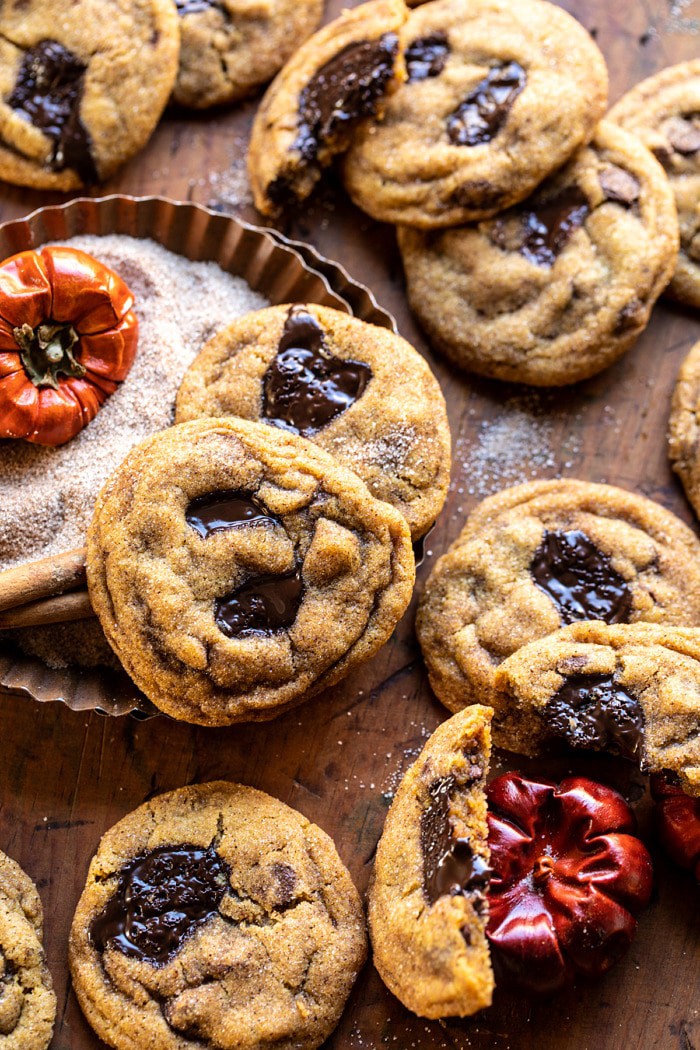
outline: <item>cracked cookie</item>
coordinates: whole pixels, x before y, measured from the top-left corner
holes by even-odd
[[[22,869],[11,859],[0,853],[0,1046],[5,1050],[46,1050],[51,1040],[56,1012],[56,1000],[41,941],[43,917],[40,898],[33,883]]]
[[[323,12],[323,0],[176,0],[181,30],[180,64],[173,95],[175,101],[189,107],[201,109],[242,99],[270,80],[318,25]]]
[[[342,167],[345,185],[357,205],[380,221],[424,228],[446,227],[489,216],[526,197],[538,184],[591,138],[607,102],[607,73],[603,57],[587,31],[561,8],[540,0],[437,0],[411,12],[399,36],[408,78],[388,100],[380,120],[363,125],[355,135]]]
[[[381,110],[387,94],[395,85],[400,72],[398,32],[408,13],[402,0],[371,0],[343,14],[317,32],[300,47],[279,74],[264,96],[253,123],[248,156],[248,167],[256,208],[265,215],[276,215],[284,208],[307,197],[334,156],[345,151],[358,125]]]
[[[687,497],[695,509],[696,515],[700,515],[700,341],[693,346],[682,364],[674,390],[669,424],[668,441],[669,458],[673,469],[681,478]]]
[[[234,416],[266,422],[312,440],[361,477],[374,497],[390,503],[407,518],[414,541],[424,534],[437,517],[446,497],[450,471],[450,436],[443,394],[427,363],[412,346],[396,334],[334,310],[311,304],[274,306],[242,317],[213,337],[186,373],[176,401],[176,422],[209,416]]]
[[[386,985],[408,1009],[423,1017],[467,1016],[490,1004],[494,983],[485,931],[488,915],[487,890],[490,872],[485,782],[490,752],[490,708],[476,705],[458,713],[439,726],[404,777],[389,810],[377,850],[372,884],[370,889],[368,918],[375,965]]]
[[[178,18],[172,0],[113,0],[106,5],[98,0],[8,0],[0,6],[0,178],[18,185],[68,191],[105,179],[146,144],[166,104],[175,81],[179,48]]]
[[[700,630],[656,624],[611,624],[589,622],[571,625],[520,649],[496,669],[495,680],[497,693],[493,726],[494,740],[500,747],[530,755],[567,748],[604,750],[638,762],[643,772],[675,774],[686,793],[700,796]]]
[[[133,449],[101,490],[87,537],[87,574],[91,600],[109,643],[134,681],[162,711],[187,721],[212,725],[271,718],[340,679],[385,643],[410,602],[415,572],[409,529],[400,512],[371,496],[361,480],[310,441],[263,424],[230,418],[193,420],[156,434]]]
[[[680,248],[674,276],[667,290],[671,296],[692,306],[700,307],[700,58],[668,68],[643,81],[622,97],[609,112],[608,118],[637,135],[655,155],[665,169],[674,192],[680,227]]]
[[[685,524],[656,502],[615,487],[567,479],[534,482],[510,488],[485,500],[473,511],[459,537],[435,565],[418,607],[416,629],[434,693],[454,712],[474,702],[495,704],[495,673],[499,663],[523,646],[578,620],[600,620],[609,623],[647,622],[700,627],[700,542]]]
[[[601,122],[591,143],[525,202],[489,221],[444,231],[399,230],[399,243],[406,273],[409,303],[433,344],[458,367],[494,378],[543,386],[558,386],[582,380],[610,365],[632,345],[648,323],[652,308],[673,273],[678,246],[678,227],[673,196],[661,166],[635,137],[608,122]]]
[[[74,987],[83,1012],[99,1037],[117,1050],[143,1050],[144,1046],[180,1050],[192,1041],[208,1050],[313,1050],[325,1040],[336,1025],[366,952],[365,922],[359,895],[329,836],[296,811],[263,792],[238,784],[216,782],[180,788],[147,802],[106,832],[93,859],[71,928],[69,954]]]

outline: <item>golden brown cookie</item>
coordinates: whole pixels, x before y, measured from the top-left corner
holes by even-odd
[[[559,7],[541,0],[436,0],[412,11],[399,36],[408,78],[388,100],[381,119],[364,124],[355,134],[343,166],[345,184],[354,202],[378,220],[427,229],[452,226],[494,214],[524,198],[590,138],[607,102],[607,71],[601,53],[583,26]]]
[[[216,782],[181,788],[147,802],[106,832],[95,856],[71,927],[69,956],[74,987],[84,1013],[99,1037],[117,1050],[180,1050],[193,1045],[211,1050],[313,1050],[326,1039],[335,1026],[367,950],[364,919],[360,898],[330,838],[296,811],[260,791],[237,784]]]
[[[311,304],[275,306],[246,315],[215,335],[206,345],[184,377],[176,402],[176,422],[231,415],[268,423],[312,440],[361,477],[374,497],[390,503],[407,518],[414,541],[424,534],[437,517],[446,497],[450,473],[450,436],[444,397],[426,361],[407,342],[394,333],[334,310]]]
[[[271,718],[340,679],[384,645],[410,601],[415,573],[409,528],[399,511],[372,497],[360,479],[311,442],[266,425],[231,418],[194,420],[158,433],[133,449],[101,490],[88,534],[88,582],[91,600],[109,642],[132,679],[161,710],[184,720],[211,725]]]
[[[56,1000],[41,941],[42,933],[42,914],[41,903],[35,886],[26,873],[13,861],[0,852],[0,1047],[4,1050],[46,1050],[51,1040],[56,1012]]]
[[[687,497],[695,509],[696,514],[700,514],[700,341],[692,347],[682,364],[674,390],[669,424],[668,441],[669,456],[673,469],[681,478]]]
[[[265,215],[274,215],[308,196],[333,157],[347,149],[353,132],[362,121],[378,113],[401,71],[397,33],[408,14],[403,0],[371,0],[351,10],[346,10],[335,20],[322,28],[302,45],[284,67],[266,93],[256,114],[249,146],[248,167],[256,208]]]
[[[460,368],[498,379],[542,386],[557,386],[585,379],[608,366],[632,346],[647,324],[653,306],[673,273],[678,247],[678,229],[673,195],[663,169],[634,136],[607,122],[601,122],[591,143],[521,205],[479,224],[441,231],[399,230],[399,241],[406,273],[410,304],[433,344]]]
[[[667,290],[668,294],[692,306],[700,307],[700,58],[667,68],[637,85],[622,97],[609,112],[608,118],[637,135],[656,156],[665,168],[675,196],[680,226],[680,250],[674,276]]]
[[[610,623],[644,622],[700,626],[700,541],[685,524],[657,503],[619,488],[568,479],[535,482],[513,487],[483,501],[472,513],[459,537],[434,567],[419,604],[416,628],[434,692],[454,712],[474,702],[494,704],[495,671],[502,661],[523,646],[577,620],[600,620]]]
[[[569,626],[520,649],[500,665],[495,674],[497,694],[493,727],[495,743],[510,750],[532,755],[567,744],[571,748],[605,750],[637,761],[645,772],[674,774],[687,794],[700,795],[700,629],[652,624],[609,624],[589,622]]]
[[[173,0],[85,0],[6,0],[0,7],[0,178],[15,184],[66,191],[105,179],[146,144],[169,98],[177,71],[179,47],[179,22]]]
[[[249,95],[272,78],[300,45],[317,28],[323,12],[323,0],[176,0],[181,30],[180,64],[173,95],[175,101],[183,105],[199,109],[239,100]]]
[[[427,1018],[469,1015],[490,1004],[494,985],[485,930],[488,915],[487,892],[489,852],[485,784],[490,752],[490,708],[475,705],[451,717],[437,729],[403,779],[390,808],[377,850],[368,914],[375,966],[389,989],[412,1011]]]

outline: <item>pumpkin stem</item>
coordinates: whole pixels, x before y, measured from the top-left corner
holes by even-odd
[[[27,323],[13,329],[13,333],[20,350],[20,355],[25,371],[36,387],[48,386],[59,389],[58,377],[59,373],[67,377],[82,377],[86,372],[86,368],[74,357],[73,348],[79,341],[79,337],[72,324],[48,322],[40,325],[34,330]]]
[[[533,879],[536,885],[540,885],[547,881],[554,869],[554,859],[546,854],[544,854],[536,860],[533,869]]]

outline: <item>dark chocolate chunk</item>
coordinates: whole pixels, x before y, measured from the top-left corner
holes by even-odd
[[[398,49],[398,37],[392,33],[387,33],[377,40],[351,43],[336,54],[319,69],[300,93],[298,129],[297,136],[291,148],[299,151],[306,162],[315,161],[322,145],[340,140],[344,141],[360,119],[376,113],[379,102],[392,78],[395,59]]]
[[[630,207],[639,199],[641,187],[639,180],[633,175],[618,165],[611,164],[599,173],[599,182],[605,195],[608,200]]]
[[[296,617],[303,593],[303,582],[298,568],[286,574],[259,576],[247,582],[228,595],[215,601],[215,621],[222,633],[232,638],[270,634],[292,625]]]
[[[528,206],[521,205],[493,221],[490,234],[493,242],[504,249],[517,251],[535,265],[551,267],[574,231],[582,225],[590,212],[588,200],[577,185],[565,188],[552,198],[544,202]]]
[[[361,362],[333,357],[326,348],[324,331],[314,317],[302,306],[292,306],[289,311],[277,351],[263,378],[262,415],[267,422],[287,430],[307,436],[315,433],[347,409],[360,398],[372,376],[371,367]]]
[[[551,736],[565,740],[570,747],[611,750],[627,758],[638,758],[642,755],[644,715],[639,701],[618,684],[610,674],[581,674],[568,677],[544,709],[544,718]]]
[[[474,146],[491,141],[505,124],[514,101],[524,88],[527,78],[525,71],[516,61],[506,65],[493,67],[486,76],[447,119],[447,131],[449,139],[453,144],[463,146]]]
[[[608,556],[598,549],[585,533],[578,530],[568,532],[558,531],[545,531],[541,544],[535,552],[529,569],[534,581],[552,600],[560,613],[562,623],[569,624],[582,620],[601,620],[610,623],[628,623],[632,605],[632,595],[623,577],[614,569]]]
[[[668,140],[675,151],[684,155],[690,155],[700,151],[700,114],[690,115],[671,128],[668,133]]]
[[[297,876],[295,870],[288,864],[281,862],[277,862],[272,865],[272,874],[276,884],[277,892],[276,896],[278,906],[283,907],[291,904],[294,900],[294,894],[297,882]]]
[[[142,960],[161,967],[175,956],[187,938],[218,912],[219,905],[229,884],[230,870],[212,846],[207,849],[186,845],[176,847],[164,846],[139,856],[120,872],[117,889],[105,908],[93,921],[90,928],[90,941],[99,952],[113,946],[124,955]]]
[[[92,153],[90,137],[80,118],[80,109],[84,86],[84,77],[87,67],[77,56],[56,41],[43,40],[25,52],[14,88],[7,100],[8,105],[20,113],[54,143],[50,163],[53,170],[60,171],[66,168],[76,171],[85,183],[93,183],[99,179]]]
[[[188,524],[204,538],[213,533],[247,525],[253,526],[279,523],[278,519],[266,511],[248,495],[237,491],[229,490],[201,496],[195,499],[188,506],[185,515]]]
[[[414,40],[405,51],[405,60],[409,83],[438,76],[443,70],[450,52],[447,36],[444,32],[437,32],[431,35]]]
[[[488,887],[491,871],[485,859],[474,852],[468,840],[454,837],[449,814],[450,796],[458,785],[452,775],[433,782],[428,789],[431,800],[421,818],[420,836],[424,862],[424,892],[429,903],[434,904],[441,896],[463,894],[476,902],[482,899]]]

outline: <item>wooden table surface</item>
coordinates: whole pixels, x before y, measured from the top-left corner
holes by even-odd
[[[374,659],[340,685],[270,724],[216,730],[194,727],[159,718],[144,722],[73,713],[61,705],[0,696],[3,756],[0,772],[0,848],[19,861],[38,883],[46,911],[45,942],[59,1002],[52,1050],[91,1050],[102,1046],[85,1023],[70,986],[66,957],[69,926],[92,853],[105,829],[153,794],[190,783],[225,778],[257,786],[295,807],[330,833],[361,891],[365,891],[386,810],[400,777],[446,712],[431,694],[413,633],[413,605],[390,641]],[[670,396],[679,364],[700,333],[699,316],[662,302],[638,345],[606,373],[568,391],[540,392],[458,376],[432,354],[408,312],[394,232],[355,211],[332,179],[309,207],[282,227],[288,235],[309,241],[372,287],[380,303],[395,314],[401,332],[430,359],[447,397],[455,461],[449,500],[428,543],[429,555],[419,573],[419,587],[434,560],[457,535],[468,512],[482,496],[520,480],[561,474],[617,484],[651,496],[692,522],[690,510],[666,462],[665,435]],[[663,861],[652,840],[658,885],[628,956],[602,981],[539,1003],[497,990],[494,1006],[471,1020],[436,1023],[414,1018],[385,990],[370,962],[362,973],[329,1048],[535,1048],[700,1050],[700,892],[692,880]],[[255,221],[245,178],[246,141],[255,101],[211,116],[168,113],[145,151],[99,192],[152,193],[204,203]],[[593,32],[609,64],[612,101],[641,78],[667,65],[700,55],[700,0],[568,0],[564,5]],[[645,779],[612,761],[580,759],[576,771],[597,773],[622,789],[636,806],[643,832],[649,830]],[[13,218],[62,197],[4,186],[0,191],[0,220]],[[499,755],[496,767],[528,769],[516,756]],[[539,764],[547,776],[565,772],[566,762]],[[327,18],[354,3],[328,0]]]

